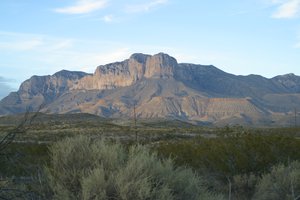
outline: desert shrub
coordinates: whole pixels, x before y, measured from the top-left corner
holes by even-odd
[[[206,184],[213,190],[219,193],[227,194],[233,198],[242,199],[241,194],[247,198],[251,198],[254,192],[254,187],[256,179],[266,172],[270,171],[271,167],[279,163],[288,163],[288,160],[296,160],[300,159],[300,141],[291,136],[275,135],[250,134],[246,133],[241,134],[238,133],[234,134],[221,135],[216,138],[196,138],[192,140],[185,140],[173,142],[161,142],[157,149],[161,157],[173,156],[176,166],[189,166],[196,170],[200,175],[205,176]]]
[[[288,163],[288,157],[291,161],[300,159],[300,140],[295,140],[295,137],[275,135],[247,134],[242,134],[240,135],[212,138],[199,138],[192,140],[186,140],[174,142],[161,142],[157,149],[160,154],[164,157],[173,156],[177,165],[187,165],[193,167],[195,170],[206,173],[209,171],[214,174],[221,174],[232,177],[235,175],[244,174],[251,174],[260,175],[264,172],[269,170],[272,166],[278,163]]]
[[[43,144],[27,144],[11,143],[0,155],[0,177],[11,177],[30,176],[34,174],[39,166],[47,161],[48,158],[47,153],[47,145]]]
[[[255,189],[255,187],[259,179],[259,177],[253,174],[244,174],[240,175],[237,175],[233,176],[233,187],[232,185],[233,191],[233,199],[242,200],[246,200],[251,199],[254,193]]]
[[[160,160],[155,152],[151,152],[146,146],[136,145],[126,148],[119,143],[109,143],[102,140],[92,140],[85,136],[80,136],[73,138],[68,138],[54,144],[50,148],[51,159],[50,164],[46,169],[47,179],[49,186],[52,191],[52,195],[46,198],[63,199],[117,199],[128,200],[133,199],[138,200],[165,199],[163,200],[174,199],[182,200],[203,199],[222,199],[222,197],[209,193],[203,185],[201,179],[190,169],[182,167],[175,167],[171,159]]]
[[[296,200],[300,199],[300,161],[295,161],[287,165],[280,164],[273,167],[270,173],[264,174],[261,179],[257,185],[255,194],[253,199],[262,200]]]

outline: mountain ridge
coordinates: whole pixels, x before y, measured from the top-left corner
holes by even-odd
[[[0,101],[0,115],[8,115],[37,110],[40,105],[45,105],[42,111],[52,113],[90,113],[105,117],[123,118],[122,117],[133,117],[133,106],[136,107],[137,116],[141,118],[168,118],[222,125],[222,123],[234,123],[250,125],[269,125],[273,123],[287,124],[293,108],[300,106],[300,77],[293,74],[280,75],[269,79],[259,75],[239,76],[225,72],[212,65],[201,65],[186,63],[177,63],[176,59],[166,54],[162,53],[151,55],[136,53],[126,60],[98,66],[93,74],[63,70],[52,75],[42,76],[33,76],[22,83],[18,91],[10,94]]]

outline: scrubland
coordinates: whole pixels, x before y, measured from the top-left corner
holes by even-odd
[[[237,200],[250,199],[295,200],[300,198],[300,128],[296,127],[274,128],[253,128],[237,126],[215,127],[198,126],[179,121],[158,120],[148,121],[139,120],[136,125],[130,120],[102,119],[79,115],[77,116],[57,116],[52,119],[37,119],[29,124],[24,124],[21,131],[17,132],[8,144],[1,142],[0,169],[0,198],[5,199],[174,199],[228,199]],[[0,132],[1,139],[13,132],[22,119],[21,117],[14,120],[8,119],[1,119]]]

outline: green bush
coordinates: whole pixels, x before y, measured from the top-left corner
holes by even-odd
[[[273,167],[270,173],[264,174],[261,179],[258,183],[256,188],[256,192],[254,196],[254,200],[296,200],[300,199],[300,161],[295,161],[290,164],[286,165],[280,164]]]
[[[201,176],[205,176],[206,185],[207,185],[218,193],[226,194],[233,199],[249,199],[253,196],[257,179],[265,172],[269,172],[272,166],[277,164],[300,159],[300,141],[290,136],[254,134],[242,133],[244,134],[233,134],[221,135],[215,138],[196,138],[192,140],[185,140],[173,142],[161,142],[157,149],[162,157],[173,157],[177,166],[189,166],[198,172]]]
[[[280,163],[288,163],[288,157],[291,161],[300,159],[300,140],[296,140],[295,137],[275,135],[249,134],[242,134],[238,135],[213,138],[199,138],[192,140],[184,140],[171,143],[169,142],[161,142],[157,149],[163,157],[174,156],[176,164],[181,165],[179,166],[185,165],[193,167],[196,171],[207,173],[207,170],[213,174],[222,174],[223,176],[232,177],[241,174],[251,174],[260,175],[271,168],[274,165]]]
[[[234,194],[233,195],[234,199],[241,200],[246,200],[251,199],[252,195],[253,196],[255,189],[255,187],[259,178],[259,177],[252,174],[246,175],[248,174],[243,174],[241,175],[235,175],[233,178],[232,185],[233,183],[232,189]]]
[[[157,154],[150,151],[147,147],[138,145],[129,147],[129,149],[124,148],[120,143],[108,143],[102,140],[97,140],[93,141],[87,137],[80,136],[73,138],[68,138],[54,144],[50,148],[51,159],[50,164],[46,169],[47,181],[52,192],[51,197],[47,195],[47,198],[62,199],[112,199],[129,200],[133,199],[137,200],[152,199],[174,200],[213,199],[222,199],[222,197],[217,195],[213,195],[205,189],[200,178],[189,169],[183,167],[175,168],[171,159],[162,160],[158,158]]]

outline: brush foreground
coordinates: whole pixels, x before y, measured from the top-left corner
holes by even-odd
[[[139,120],[136,126],[131,120],[106,119],[91,115],[81,114],[55,115],[47,115],[39,113],[33,122],[23,125],[22,130],[16,133],[14,138],[5,148],[1,148],[0,183],[0,197],[6,199],[142,199],[237,199],[296,200],[300,194],[300,151],[299,128],[256,128],[230,127],[216,128],[199,126],[179,121],[157,120]],[[2,139],[15,128],[25,117],[21,115],[0,118],[0,132]]]

